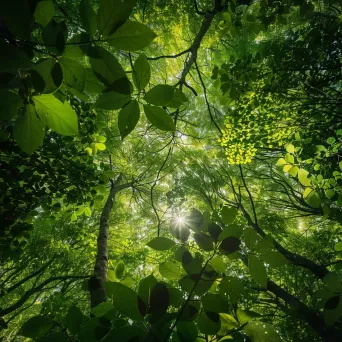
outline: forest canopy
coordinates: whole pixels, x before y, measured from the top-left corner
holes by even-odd
[[[40,0],[2,0],[0,7],[0,342],[114,342],[203,342],[240,341],[253,342],[342,341],[342,4],[340,0]]]

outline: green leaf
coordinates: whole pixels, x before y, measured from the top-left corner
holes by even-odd
[[[128,134],[130,134],[131,133],[137,124],[139,120],[140,116],[140,110],[138,102],[134,100],[130,102],[120,110],[118,117],[118,125],[122,141]]]
[[[50,22],[53,17],[55,13],[54,5],[53,5],[52,1],[48,0],[46,0],[38,2],[35,10],[34,15],[35,18],[38,23],[45,27]]]
[[[93,71],[96,77],[104,84],[108,87],[116,81],[122,78],[126,77],[126,74],[122,67],[115,56],[105,49],[96,45],[95,47],[90,47],[88,52],[90,64]]]
[[[328,199],[332,199],[330,198],[334,197],[335,193],[334,189],[327,189],[326,191],[325,189],[325,194]]]
[[[177,334],[181,342],[182,341],[191,342],[196,341],[198,333],[198,332],[197,328],[194,322],[178,322],[176,326],[176,328]]]
[[[236,314],[239,322],[241,326],[242,325],[251,320],[252,320],[257,317],[261,317],[259,316],[261,315],[253,311],[247,310],[243,310],[239,308],[236,310]]]
[[[64,77],[64,81],[66,85],[77,90],[78,92],[82,93],[84,90],[86,82],[86,70],[83,65],[82,65],[75,60],[63,57],[65,58],[60,58],[60,62],[62,67]]]
[[[51,328],[54,323],[54,322],[51,318],[44,316],[35,316],[26,321],[21,328],[18,334],[25,337],[32,338],[38,338],[44,336]]]
[[[278,166],[282,166],[288,163],[286,161],[284,158],[279,158],[276,164]]]
[[[45,83],[45,86],[43,92],[45,94],[50,94],[54,92],[59,89],[62,84],[63,80],[63,72],[60,64],[56,62],[54,58],[50,58],[42,61],[36,65],[35,64],[34,70],[36,70],[40,75],[43,79]]]
[[[226,268],[227,268],[227,264],[223,261],[221,257],[217,256],[216,256],[212,258],[209,264],[212,265],[215,269],[217,271],[222,273],[225,272]]]
[[[97,23],[96,14],[89,2],[88,0],[82,0],[80,3],[79,7],[79,11],[82,24],[82,25],[85,30],[91,37],[95,34],[97,27]]]
[[[102,92],[105,88],[103,84],[101,83],[100,82],[92,70],[93,69],[87,68],[86,71],[87,78],[86,82],[85,91],[86,93],[95,94],[97,95]]]
[[[101,317],[105,316],[108,312],[114,309],[113,304],[109,302],[105,302],[101,303],[94,308],[91,309],[91,313],[96,317]]]
[[[132,78],[133,76],[133,81],[137,89],[140,91],[145,88],[148,84],[150,80],[151,75],[151,71],[149,63],[147,58],[145,54],[141,53],[135,62],[133,67],[133,71]]]
[[[105,342],[109,342],[118,341],[123,342],[138,341],[142,340],[145,335],[146,335],[146,332],[137,326],[132,325],[128,325],[111,330],[109,334],[105,336],[105,338],[100,341]]]
[[[177,308],[178,308],[180,304],[183,299],[183,293],[177,288],[170,288],[170,287],[168,288],[169,294],[169,305],[173,306]]]
[[[110,328],[111,327],[106,324],[106,321],[103,321],[102,318],[95,317],[89,320],[82,326],[78,335],[79,340],[83,342],[93,342],[98,341],[103,337],[109,332]],[[103,322],[104,324],[101,323]]]
[[[340,242],[337,242],[334,246],[335,251],[342,251],[342,241],[338,241]]]
[[[80,327],[81,327],[84,316],[81,311],[78,307],[73,305],[69,308],[65,321],[65,325],[70,331],[73,335],[75,335],[79,333]]]
[[[257,234],[253,228],[247,227],[244,231],[244,241],[246,245],[249,249],[254,249],[257,239]]]
[[[71,135],[78,134],[78,121],[77,116],[75,112],[67,101],[62,103],[52,95],[42,95],[40,96],[34,96],[33,98],[37,112],[42,121],[51,129],[62,135]]]
[[[173,99],[167,104],[167,107],[172,108],[179,108],[183,103],[188,102],[188,100],[184,93],[179,89],[177,88],[174,93]]]
[[[320,208],[321,204],[321,200],[318,194],[314,189],[310,188],[306,188],[303,194],[304,201],[310,206],[314,208]]]
[[[144,278],[140,281],[138,290],[138,294],[141,299],[145,304],[146,307],[150,306],[149,305],[150,299],[150,295],[153,288],[157,283],[157,281],[153,275],[149,275],[148,277]]]
[[[30,155],[42,144],[45,136],[45,124],[37,116],[36,111],[34,106],[30,105],[25,105],[23,112],[17,119],[14,127],[13,134],[15,140],[21,149],[25,152]]]
[[[286,147],[286,151],[289,153],[294,154],[295,151],[295,147],[291,144],[287,144]]]
[[[194,239],[197,244],[199,248],[205,251],[209,251],[213,250],[214,246],[213,245],[213,239],[209,236],[201,232],[198,232],[194,234]]]
[[[282,254],[276,251],[269,251],[263,254],[262,255],[262,259],[273,268],[282,266],[286,264],[289,264],[289,260]]]
[[[13,92],[6,90],[2,90],[4,91],[0,91],[0,96],[1,100],[0,107],[0,121],[4,121],[8,120],[16,114],[22,106],[23,104],[23,98],[19,95]]]
[[[31,5],[36,4],[30,1],[16,0],[10,1],[0,1],[0,10],[2,22],[2,25],[8,29],[15,37],[26,39],[28,38],[30,34],[34,23],[33,16],[34,6]]]
[[[326,274],[322,280],[330,291],[334,293],[338,293],[342,292],[342,285],[338,275],[336,272],[330,272]]]
[[[229,277],[224,277],[221,281],[220,285],[219,286],[219,291],[221,295],[224,299],[227,294],[229,296],[230,300],[233,304],[237,303],[243,290],[243,286],[244,286],[242,282],[239,278],[235,277]]]
[[[58,23],[54,20],[51,20],[46,27],[43,28],[42,35],[43,41],[46,46],[46,50],[47,49],[51,52],[58,55],[62,55],[64,51],[65,47],[65,42],[67,39],[67,33],[65,29],[66,27],[64,23]]]
[[[231,208],[224,206],[221,211],[221,217],[224,224],[228,224],[232,223],[235,219],[238,213],[238,210],[235,208]]]
[[[150,123],[157,128],[164,131],[175,131],[176,129],[175,125],[171,116],[167,113],[160,107],[152,106],[148,105],[144,105],[144,111],[147,118]]]
[[[275,329],[271,324],[264,322],[255,321],[248,323],[243,329],[243,331],[251,338],[252,342],[282,342],[282,341]]]
[[[173,262],[169,261],[168,262],[164,262],[159,264],[159,272],[161,275],[163,277],[167,279],[172,280],[179,279],[181,276],[181,272],[177,265]]]
[[[230,236],[232,237],[228,237],[223,240],[222,241],[219,247],[220,252],[225,255],[228,255],[233,253],[239,250],[240,244],[241,243],[240,239]]]
[[[197,325],[200,332],[206,335],[214,335],[218,333],[221,327],[221,323],[219,314],[210,312],[206,312],[202,311],[199,316],[197,320]]]
[[[171,101],[174,95],[174,87],[173,87],[169,85],[157,85],[148,91],[144,97],[144,100],[151,104],[159,106],[166,105]]]
[[[136,0],[127,0],[123,1],[119,0],[100,0],[99,8],[97,14],[97,27],[101,35],[108,36],[112,33],[116,31],[120,26],[124,24],[129,17],[135,5]]]
[[[125,266],[123,262],[119,262],[116,266],[114,271],[115,273],[115,277],[117,280],[121,280],[123,278],[125,271]]]
[[[249,255],[248,258],[248,265],[250,273],[252,277],[255,281],[261,285],[266,288],[267,284],[267,276],[266,269],[262,261],[261,261],[254,255]]]
[[[288,171],[288,172],[291,176],[296,177],[297,174],[299,169],[297,166],[295,166],[291,167]]]
[[[224,313],[228,313],[232,311],[231,310],[230,306],[226,300],[219,294],[206,293],[201,299],[203,307],[206,312]]]
[[[190,228],[191,229],[196,232],[200,232],[201,230],[205,230],[206,221],[204,215],[200,212],[194,208],[193,207],[191,214],[185,219],[186,223]]]
[[[27,69],[32,68],[32,63],[28,56],[19,49],[12,44],[8,44],[4,39],[0,39],[0,70]]]
[[[64,52],[63,53],[63,57],[79,59],[84,57],[88,52],[90,43],[89,44],[90,39],[91,39],[89,35],[83,32],[81,33],[73,36],[67,41]],[[89,42],[88,43],[82,44],[80,44],[85,42]]]
[[[300,183],[304,186],[310,186],[311,182],[310,179],[307,178],[309,173],[309,172],[304,169],[299,169],[298,172],[298,178]]]
[[[157,237],[153,239],[148,243],[146,245],[155,250],[160,251],[164,251],[170,249],[174,246],[175,246],[175,242],[172,240],[168,238],[162,237]]]
[[[117,310],[121,313],[134,320],[141,321],[143,318],[139,310],[138,305],[138,295],[132,290],[128,287],[120,283],[112,282],[108,283],[108,281],[105,285],[106,291],[108,296],[113,299],[113,304]]]
[[[110,92],[102,93],[97,99],[94,105],[95,109],[96,108],[107,110],[116,110],[124,107],[131,99],[130,95],[121,94],[117,92],[111,91]]]
[[[154,324],[161,319],[166,312],[168,308],[169,304],[169,292],[165,284],[161,282],[158,282],[152,289],[150,299],[150,305],[148,313],[150,314],[149,320],[151,324]]]
[[[243,232],[242,227],[236,224],[229,224],[229,225],[224,227],[223,231],[220,233],[219,238],[218,240],[221,241],[228,237],[234,237],[239,238],[241,237]]]
[[[285,156],[285,161],[288,163],[293,164],[294,162],[294,156],[291,154],[287,153]]]
[[[157,36],[150,28],[143,24],[135,21],[127,21],[114,33],[109,36],[107,42],[112,46],[119,49],[127,51],[136,51],[141,50],[148,46]]]

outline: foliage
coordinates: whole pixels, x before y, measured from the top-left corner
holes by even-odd
[[[342,219],[341,34],[342,8],[339,0],[296,0],[276,1],[258,0],[148,1],[90,0],[13,0],[0,3],[0,205],[1,215],[0,246],[0,340],[5,341],[158,341],[340,341],[342,337],[341,229]]]

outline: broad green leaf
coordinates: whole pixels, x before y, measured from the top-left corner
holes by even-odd
[[[123,1],[119,0],[100,0],[99,8],[97,14],[97,27],[101,35],[108,36],[112,33],[116,31],[120,26],[124,24],[129,17],[135,5],[136,0],[127,0]]]
[[[32,63],[28,56],[19,49],[12,44],[8,44],[4,39],[0,39],[0,70],[9,70],[24,69],[28,69],[32,67]]]
[[[123,262],[119,262],[116,266],[114,271],[115,273],[115,277],[117,280],[121,280],[123,278],[125,271],[125,264]]]
[[[177,288],[170,288],[170,287],[168,288],[169,294],[169,303],[170,305],[175,307],[178,308],[181,303],[181,302],[183,299],[183,295],[182,291],[181,291]]]
[[[340,242],[337,242],[334,246],[335,251],[342,251],[342,241],[338,241]]]
[[[42,36],[44,44],[46,45],[46,49],[47,49],[51,52],[58,55],[62,55],[64,51],[65,47],[65,43],[67,39],[67,33],[65,30],[66,26],[62,23],[58,23],[54,20],[52,20],[47,24],[49,25],[45,26],[42,32]]]
[[[89,35],[83,32],[81,33],[73,36],[67,41],[64,52],[63,53],[63,57],[79,59],[84,57],[88,51],[90,43],[89,44],[90,39],[91,39]],[[80,44],[83,43],[85,44]]]
[[[98,341],[103,337],[109,332],[110,328],[107,323],[101,319],[103,318],[94,317],[89,320],[82,326],[78,335],[79,340],[83,342],[93,342]],[[103,322],[104,324],[101,323]]]
[[[238,210],[235,208],[231,208],[224,206],[221,211],[221,217],[224,224],[228,224],[232,223],[235,219],[238,213]]]
[[[188,100],[184,93],[179,89],[177,88],[174,93],[173,99],[167,104],[167,107],[172,108],[179,108],[183,103],[188,102]]]
[[[330,272],[326,274],[322,280],[330,291],[334,293],[338,293],[342,292],[342,286],[341,281],[337,273],[335,272]]]
[[[151,324],[154,324],[161,319],[166,312],[168,308],[169,304],[169,292],[165,284],[161,282],[158,282],[152,289],[150,297],[150,305],[148,313],[149,313],[149,320]]]
[[[256,321],[255,321],[248,323],[243,329],[243,331],[251,338],[252,342],[282,342],[282,341],[275,329],[271,324],[264,322]]]
[[[282,266],[286,264],[289,264],[289,260],[282,254],[276,251],[269,251],[263,254],[262,254],[261,258],[268,264],[273,268]]]
[[[157,281],[153,275],[149,275],[148,277],[144,278],[140,281],[138,291],[138,295],[145,304],[146,307],[148,307],[150,302],[150,295],[153,288],[157,283]]]
[[[209,251],[213,250],[214,246],[213,245],[213,241],[212,237],[205,234],[201,232],[198,232],[194,234],[194,239],[197,244],[199,248],[205,251]]]
[[[139,120],[140,116],[140,110],[138,102],[134,100],[130,102],[120,110],[118,117],[118,125],[120,133],[122,140],[130,133],[131,133],[137,124]]]
[[[228,237],[234,237],[239,238],[241,237],[243,232],[242,227],[236,224],[230,224],[226,226],[225,226],[223,230],[220,234],[218,240],[221,241]]]
[[[304,169],[299,169],[298,172],[298,178],[300,183],[304,186],[310,186],[311,182],[310,179],[307,178],[309,173],[309,172]]]
[[[168,261],[159,264],[159,272],[161,275],[163,277],[170,280],[179,279],[181,275],[181,272],[177,265],[174,262]]]
[[[138,321],[142,320],[142,316],[139,310],[138,305],[138,296],[133,290],[126,286],[120,283],[112,282],[108,283],[108,281],[105,285],[106,291],[108,296],[113,299],[113,304],[117,310],[121,313],[134,320]]]
[[[216,256],[214,256],[211,260],[209,264],[212,265],[215,269],[217,271],[222,273],[225,272],[226,268],[227,268],[227,264],[223,261],[222,257]]]
[[[148,246],[153,249],[159,251],[164,251],[170,249],[174,246],[175,246],[175,242],[172,240],[168,238],[162,237],[157,237],[148,242],[147,245]]]
[[[79,7],[79,11],[81,20],[83,27],[88,34],[92,37],[95,33],[97,28],[97,23],[96,14],[89,2],[89,0],[82,0],[80,3]]]
[[[128,325],[128,326],[119,327],[111,330],[109,334],[105,336],[106,337],[100,341],[104,342],[109,342],[118,341],[122,342],[139,341],[146,335],[146,332],[137,326],[132,325]]]
[[[96,46],[94,47],[90,47],[88,52],[90,64],[93,71],[95,75],[102,83],[108,87],[112,84],[117,80],[126,77],[126,74],[115,56],[102,47]]]
[[[231,276],[227,277],[224,277],[221,281],[219,287],[219,291],[221,295],[224,299],[227,294],[229,296],[230,300],[233,304],[237,303],[244,288],[242,287],[244,286],[242,282],[239,278],[235,277],[229,277]]]
[[[295,151],[295,147],[291,144],[287,144],[286,147],[286,151],[289,153],[294,154]]]
[[[18,334],[25,337],[32,338],[38,338],[44,336],[51,328],[54,323],[53,319],[50,318],[45,316],[35,316],[26,321],[21,328]]]
[[[206,222],[205,217],[203,214],[194,208],[193,208],[191,213],[190,216],[186,217],[186,223],[190,228],[191,229],[196,232],[204,231],[205,229]]]
[[[95,103],[93,107],[106,110],[116,110],[124,107],[131,99],[130,95],[121,94],[117,92],[111,91],[100,94]]]
[[[197,320],[197,325],[199,330],[202,334],[209,335],[213,335],[217,334],[221,327],[221,322],[219,314],[211,312],[206,312],[202,311],[199,316]]]
[[[287,163],[285,159],[283,158],[279,158],[276,164],[278,166],[282,166],[286,164]]]
[[[0,96],[1,100],[0,105],[0,121],[4,121],[8,120],[15,115],[22,106],[23,104],[23,98],[19,95],[13,92],[5,90],[1,91],[0,92]]]
[[[45,27],[50,22],[53,17],[55,13],[54,4],[49,0],[46,0],[38,2],[35,10],[34,15],[35,18],[38,23]]]
[[[85,89],[84,91],[87,93],[94,94],[98,95],[100,93],[105,89],[104,85],[99,81],[92,70],[93,69],[87,68],[86,71],[87,77]]]
[[[287,163],[293,164],[294,162],[294,156],[292,154],[288,153],[285,155],[285,159]]]
[[[151,71],[149,63],[147,57],[143,53],[139,55],[139,56],[135,62],[133,68],[133,73],[132,75],[133,81],[137,89],[140,91],[145,88],[148,84],[150,80],[151,75]]]
[[[29,104],[24,107],[23,113],[21,113],[17,119],[14,127],[13,134],[15,140],[21,149],[25,152],[30,155],[42,144],[45,136],[45,125],[39,117],[38,119],[36,112],[35,107]]]
[[[67,335],[63,332],[53,332],[53,333],[46,335],[41,339],[38,341],[43,342],[69,342],[69,339]]]
[[[198,333],[197,327],[194,322],[178,322],[176,326],[176,328],[177,334],[180,340],[180,341],[184,341],[191,342],[196,341]]]
[[[334,325],[339,319],[342,315],[342,299],[341,295],[336,295],[334,296],[329,298],[326,302],[324,308],[324,320],[327,326],[328,325]]]
[[[63,72],[60,64],[56,62],[54,58],[50,58],[42,61],[36,65],[35,64],[34,70],[35,70],[40,74],[43,79],[45,83],[45,87],[43,91],[44,94],[50,94],[54,92],[59,89],[62,84],[63,80]]]
[[[291,176],[296,177],[297,174],[299,169],[298,168],[297,166],[295,166],[291,167],[288,171],[288,172]]]
[[[241,325],[242,325],[247,322],[253,320],[253,319],[262,316],[258,313],[253,311],[247,310],[243,310],[239,308],[236,311],[236,313],[238,320],[240,324]]]
[[[82,65],[75,60],[67,58],[66,59],[65,57],[60,59],[60,63],[62,67],[64,79],[65,84],[69,87],[76,89],[78,92],[82,93],[84,90],[86,82],[86,70],[83,65]]]
[[[249,249],[254,249],[257,239],[257,234],[253,228],[247,227],[244,231],[244,241],[246,245]]]
[[[73,335],[75,335],[79,332],[84,316],[81,311],[77,306],[74,305],[69,308],[65,321],[65,325]]]
[[[261,261],[254,255],[249,255],[248,258],[248,267],[251,275],[254,280],[261,285],[266,288],[267,284],[267,276],[266,269],[262,261]]]
[[[321,204],[321,200],[318,194],[314,189],[310,188],[306,188],[303,194],[304,201],[310,206],[314,208],[320,208]]]
[[[30,1],[16,0],[10,1],[0,1],[0,11],[1,15],[2,25],[8,29],[13,36],[20,38],[25,39],[29,38],[34,22],[34,7]]]
[[[144,100],[151,104],[159,106],[166,105],[172,100],[174,93],[174,87],[167,85],[157,85],[148,91],[144,97]]]
[[[148,46],[157,36],[149,27],[141,23],[134,21],[128,21],[125,23],[112,34],[108,38],[108,43],[112,46],[119,49],[127,51],[136,51],[141,50]]]
[[[218,241],[219,237],[222,232],[222,228],[218,225],[215,223],[209,223],[208,226],[208,231],[210,235],[213,239],[214,241]]]
[[[227,313],[231,312],[231,310],[230,306],[226,300],[219,294],[206,293],[201,299],[204,310],[207,312],[223,313]]]
[[[219,247],[220,252],[225,255],[228,255],[233,253],[239,250],[240,244],[241,243],[240,239],[230,236],[232,237],[228,237],[223,240],[222,241]]]
[[[33,98],[35,105],[36,110],[39,116],[44,123],[51,129],[62,135],[71,135],[78,134],[78,121],[77,116],[75,112],[67,101],[62,103],[52,95],[42,95],[40,96],[34,96]]]
[[[113,304],[109,302],[103,302],[105,303],[101,303],[95,307],[96,308],[91,309],[91,313],[96,317],[101,317],[105,316],[108,311],[110,311],[114,309]]]
[[[150,123],[157,128],[164,131],[175,131],[176,129],[174,122],[171,116],[167,113],[160,107],[152,106],[148,105],[144,105],[144,111],[147,118]]]

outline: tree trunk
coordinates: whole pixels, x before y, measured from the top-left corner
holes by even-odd
[[[99,232],[97,240],[97,252],[95,265],[94,270],[94,276],[89,279],[88,285],[91,297],[91,308],[95,307],[101,303],[107,300],[104,284],[107,279],[108,263],[108,242],[109,232],[110,216],[115,196],[117,190],[114,181],[111,186],[109,194],[101,215]]]

